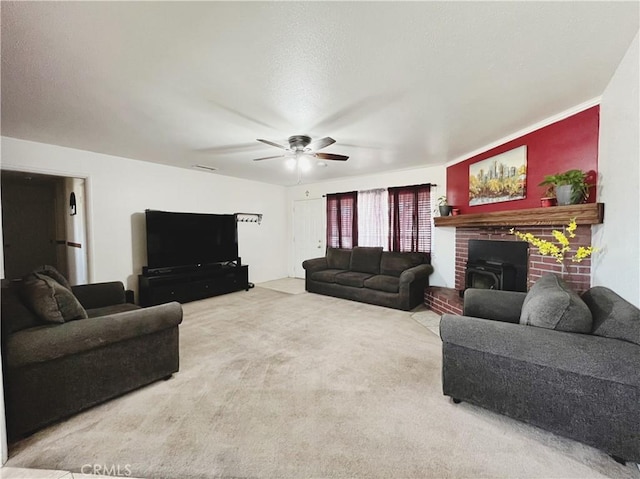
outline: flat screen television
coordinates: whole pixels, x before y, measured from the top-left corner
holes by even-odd
[[[178,267],[183,266],[197,266],[234,261],[238,259],[237,225],[235,215],[231,214],[209,214],[170,212],[154,210],[146,210],[147,265],[149,269]]]

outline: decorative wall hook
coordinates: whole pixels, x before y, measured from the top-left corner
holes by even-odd
[[[70,192],[69,205],[69,214],[72,216],[77,214],[76,197],[74,192]]]

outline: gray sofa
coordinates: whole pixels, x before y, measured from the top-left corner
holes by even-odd
[[[640,462],[640,311],[608,288],[594,286],[580,297],[552,274],[538,280],[528,293],[472,289],[465,292],[463,317],[446,314],[441,317],[440,329],[443,345],[443,392],[458,402],[462,400],[506,415],[603,450],[621,462],[628,461]]]
[[[306,291],[404,310],[412,309],[424,302],[424,292],[429,276],[433,271],[429,255],[424,253],[406,253],[382,251],[382,247],[356,247],[352,249],[328,248],[325,257],[317,258],[304,261]]]
[[[24,281],[3,281],[1,303],[3,373],[8,437],[17,438],[29,434],[55,421],[159,379],[169,377],[179,369],[178,342],[178,325],[182,319],[182,308],[177,302],[143,309],[125,302],[125,291],[122,283],[114,282],[68,287],[73,294],[64,292],[70,303],[63,304],[60,284],[51,282],[41,273],[39,288],[49,288],[45,295],[49,301],[44,303],[38,297],[35,305],[30,302],[36,296],[23,293]],[[43,308],[50,308],[47,319],[42,319]],[[79,308],[69,296],[74,297],[80,304]]]

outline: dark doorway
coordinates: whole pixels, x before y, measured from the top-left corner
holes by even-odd
[[[0,176],[2,196],[2,229],[5,279],[19,279],[40,265],[47,264],[53,265],[66,276],[67,272],[66,250],[64,230],[64,221],[60,213],[59,199],[64,186],[64,178],[37,174],[3,171]]]

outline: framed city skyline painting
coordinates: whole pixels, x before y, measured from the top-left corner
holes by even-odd
[[[524,145],[487,159],[469,165],[469,205],[472,206],[524,199],[526,195],[527,151],[527,147]]]

